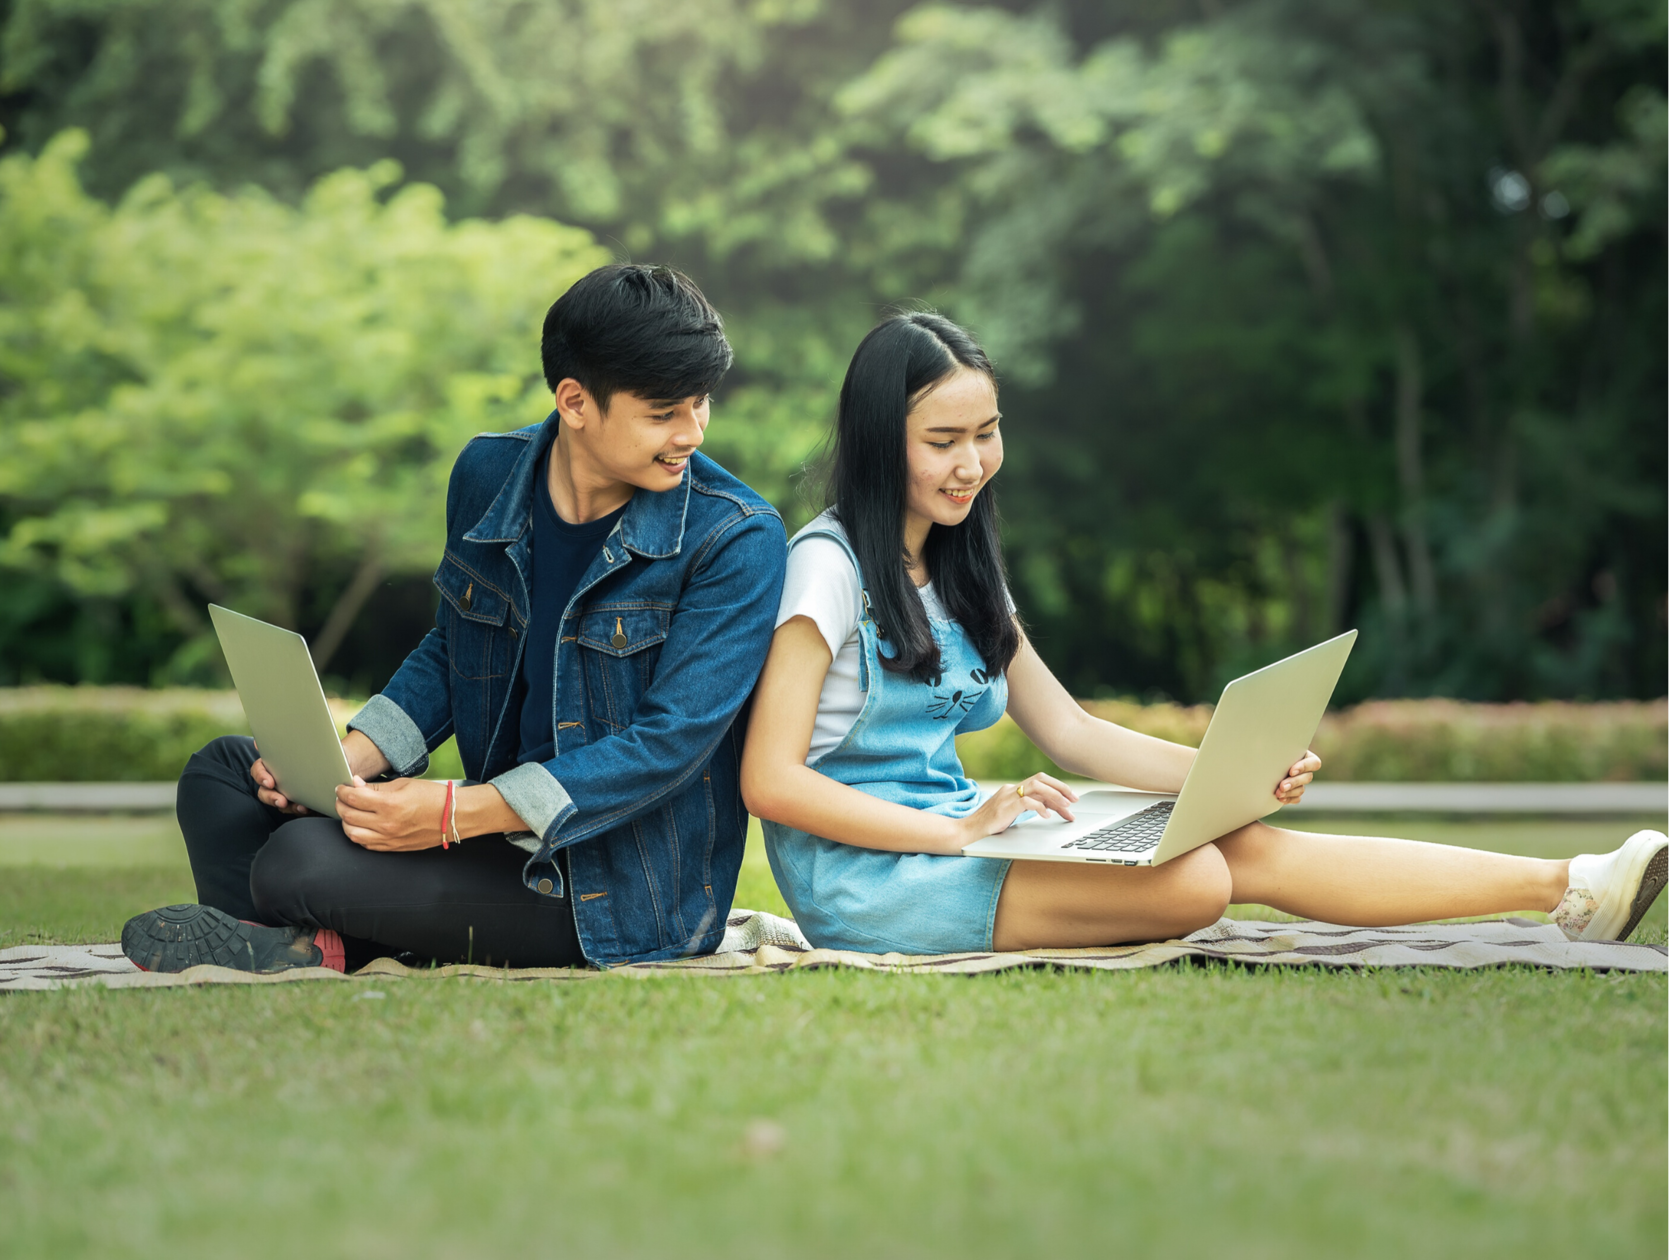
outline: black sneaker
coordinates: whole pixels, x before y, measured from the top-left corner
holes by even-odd
[[[296,927],[269,927],[239,920],[208,905],[180,904],[149,911],[130,919],[123,928],[121,942],[124,954],[143,971],[174,973],[203,963],[263,974],[298,968],[324,966],[343,971],[343,943],[336,932]]]

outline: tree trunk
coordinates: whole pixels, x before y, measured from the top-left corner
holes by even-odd
[[[338,649],[357,616],[384,576],[383,558],[378,547],[370,547],[353,577],[335,603],[326,622],[311,647],[311,654],[318,672],[323,671]]]
[[[1416,337],[1410,326],[1402,325],[1396,334],[1396,415],[1395,424],[1397,468],[1404,506],[1401,519],[1412,595],[1419,615],[1426,618],[1433,616],[1436,603],[1436,588],[1425,523],[1426,502],[1421,428],[1422,364]]]
[[[1353,542],[1345,508],[1338,498],[1328,506],[1324,628],[1327,634],[1334,635],[1346,628],[1353,552]]]
[[[1371,540],[1380,601],[1388,618],[1400,625],[1404,624],[1408,600],[1399,554],[1393,531],[1387,518],[1378,513],[1371,513],[1367,519],[1367,529]]]
[[[1382,514],[1374,512],[1367,517],[1367,531],[1370,538],[1380,600],[1392,639],[1392,644],[1384,691],[1403,692],[1410,681],[1410,660],[1407,597],[1398,548],[1390,523]]]

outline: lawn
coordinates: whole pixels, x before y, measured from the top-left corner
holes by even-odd
[[[1666,1240],[1666,978],[1531,972],[1275,972],[1187,966],[1140,973],[912,977],[819,972],[724,980],[677,976],[532,985],[431,981],[111,992],[83,989],[0,998],[0,1255],[444,1255],[1021,1256],[1047,1253],[1200,1256],[1239,1249],[1245,1257],[1660,1255]],[[134,908],[191,895],[168,821],[0,818],[0,941],[108,939]],[[1620,840],[1634,822],[1462,823],[1385,819],[1397,834],[1558,856]],[[753,859],[736,902],[777,908],[761,857]],[[1666,897],[1648,932],[1666,939]],[[1312,819],[1315,829],[1353,830],[1345,820]]]

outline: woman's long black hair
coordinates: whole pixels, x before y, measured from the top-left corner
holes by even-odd
[[[920,398],[963,368],[979,372],[995,383],[995,369],[971,334],[931,311],[895,314],[876,326],[861,342],[851,361],[842,387],[830,459],[827,499],[858,557],[875,622],[895,654],[880,654],[885,668],[937,685],[943,665],[923,604],[909,576],[903,534],[908,492],[907,415]],[[923,557],[935,591],[948,614],[964,627],[993,677],[1003,674],[1019,649],[1020,634],[1009,610],[994,490],[989,482],[975,497],[967,517],[957,526],[932,525]]]

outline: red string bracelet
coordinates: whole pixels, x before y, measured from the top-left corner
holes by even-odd
[[[446,800],[440,820],[440,834],[443,847],[446,851],[449,845],[448,827],[452,812],[454,793],[453,779],[446,781]]]

